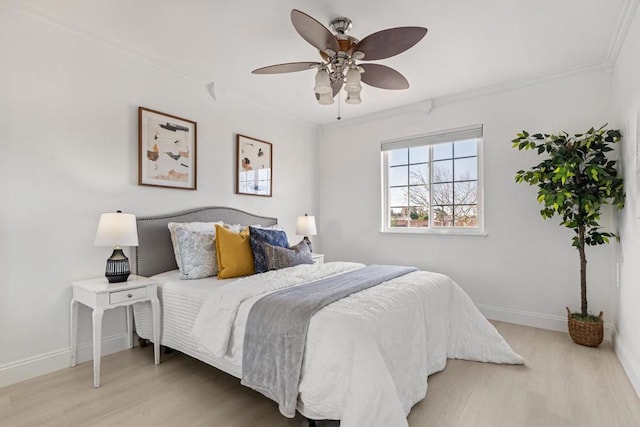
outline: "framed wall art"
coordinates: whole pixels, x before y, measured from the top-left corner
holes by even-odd
[[[272,197],[272,144],[268,142],[243,135],[237,134],[236,179],[236,193]]]
[[[138,110],[139,128],[139,160],[138,181],[139,185],[157,186],[183,189],[196,190],[197,186],[196,154],[197,144],[197,123],[186,119],[152,110],[140,106]]]

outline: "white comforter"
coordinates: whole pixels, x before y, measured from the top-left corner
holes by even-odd
[[[441,274],[419,271],[391,280],[333,303],[318,312],[310,321],[299,393],[298,411],[311,419],[340,419],[342,427],[382,427],[407,426],[406,417],[413,405],[424,398],[427,390],[427,376],[444,368],[447,357],[497,363],[523,363],[523,359],[512,350],[502,337],[477,309],[467,295],[449,278]],[[242,341],[247,317],[252,304],[266,294],[287,286],[292,286],[363,267],[362,264],[340,262],[300,266],[247,277],[220,288],[204,303],[194,325],[193,334],[202,350],[217,356],[241,361]]]

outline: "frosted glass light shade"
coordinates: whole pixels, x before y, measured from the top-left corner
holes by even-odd
[[[114,213],[105,213],[101,214],[93,245],[100,246],[138,246],[138,239],[136,219],[135,215],[125,213],[118,212]]]
[[[326,69],[318,69],[315,79],[315,84],[314,91],[319,95],[327,94],[332,92],[330,78],[329,74]]]
[[[322,105],[330,105],[334,103],[334,99],[331,92],[330,92],[323,94],[319,95],[318,102]]]
[[[345,83],[345,90],[348,92],[353,92],[362,90],[361,82],[361,78],[359,70],[355,67],[349,69],[346,74]]]
[[[348,92],[347,98],[345,100],[346,103],[351,104],[359,104],[361,103],[360,90],[356,91]]]
[[[299,216],[297,219],[296,231],[296,235],[309,236],[317,235],[315,219],[315,216],[310,216],[307,215],[303,216]]]

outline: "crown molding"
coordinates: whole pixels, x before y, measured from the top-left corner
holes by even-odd
[[[547,83],[553,81],[576,76],[594,73],[610,73],[613,67],[606,62],[602,62],[558,71],[527,78],[519,79],[454,94],[442,96],[434,99],[434,108],[444,105],[468,100],[474,98],[497,94],[536,85]]]
[[[110,38],[104,37],[55,18],[39,10],[26,2],[20,2],[13,0],[0,1],[0,9],[5,8],[39,21],[73,37],[93,45],[106,49],[143,61],[157,70],[169,73],[182,80],[202,88],[202,90],[210,92],[211,79],[204,79],[178,69],[165,61]],[[269,108],[228,91],[224,87],[221,91],[216,84],[217,99],[213,98],[214,103],[229,100],[233,100],[251,108],[260,110],[270,115],[307,128],[314,132],[318,132],[319,126],[296,116],[282,113],[273,108]]]
[[[283,113],[276,109],[257,104],[253,101],[223,89],[221,100],[232,99],[242,104],[280,118],[306,127],[319,134],[325,130],[358,124],[374,120],[412,113],[428,114],[432,108],[452,103],[465,101],[473,98],[490,95],[534,85],[561,78],[594,72],[611,72],[626,38],[629,29],[638,7],[640,0],[625,0],[619,23],[613,36],[605,58],[602,62],[534,77],[516,80],[425,100],[399,107],[326,124],[317,124],[303,119],[297,116]],[[112,39],[101,36],[59,20],[24,2],[15,0],[0,1],[0,8],[4,7],[39,20],[83,41],[142,60],[159,70],[170,73],[179,78],[208,90],[211,79],[204,79],[182,71],[165,61]]]
[[[638,8],[640,0],[625,0],[624,6],[605,58],[602,62],[529,78],[521,79],[452,94],[425,100],[399,107],[327,124],[322,125],[323,132],[325,130],[360,124],[374,120],[395,117],[402,115],[421,112],[428,114],[432,108],[448,104],[464,101],[475,98],[499,93],[544,83],[552,80],[596,72],[611,73],[628,33],[631,24]]]
[[[410,114],[429,114],[431,110],[446,105],[461,102],[480,97],[492,95],[519,89],[569,77],[593,73],[610,73],[613,66],[605,62],[593,64],[555,72],[533,77],[515,80],[470,90],[428,99],[398,107],[377,112],[323,125],[324,130],[351,126],[376,120],[380,120]]]
[[[10,0],[4,2],[0,2],[0,7],[5,7],[15,12],[40,21],[41,23],[49,25],[66,34],[99,47],[105,48],[123,54],[143,60],[156,68],[173,74],[182,79],[187,80],[193,83],[202,84],[201,80],[192,75],[183,72],[170,65],[170,64],[136,49],[112,39],[101,36],[81,28],[55,18],[34,7],[26,2],[18,2]]]
[[[613,66],[617,60],[620,51],[623,45],[639,4],[640,4],[640,0],[626,0],[616,31],[611,41],[607,54],[607,63]]]

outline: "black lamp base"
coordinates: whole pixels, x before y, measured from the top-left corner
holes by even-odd
[[[126,282],[130,274],[130,267],[128,258],[126,257],[121,248],[117,247],[114,250],[110,258],[108,258],[106,265],[106,273],[105,275],[109,283]]]
[[[310,240],[308,236],[304,236],[303,240],[308,246],[311,253],[312,251],[312,245]]]

